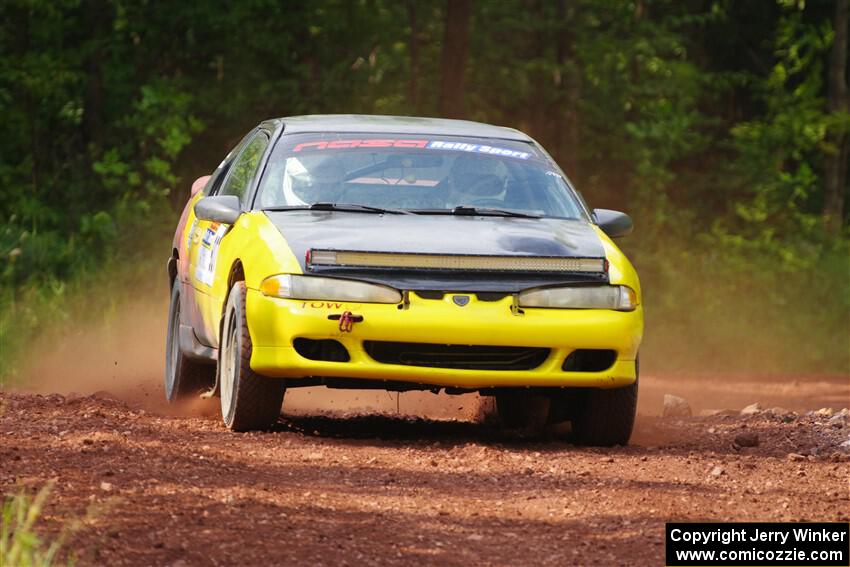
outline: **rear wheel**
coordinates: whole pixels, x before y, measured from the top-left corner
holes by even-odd
[[[532,390],[510,390],[495,394],[496,407],[500,422],[507,428],[540,431],[544,428],[548,420],[550,405],[550,397],[536,393]]]
[[[175,278],[172,286],[166,344],[166,364],[164,382],[166,398],[170,402],[196,394],[214,383],[215,373],[214,365],[202,363],[189,358],[181,352],[179,344],[181,315],[180,288],[179,280]]]
[[[247,323],[245,304],[246,296],[246,288],[244,282],[236,282],[230,292],[225,312],[219,353],[220,391],[222,417],[226,426],[233,431],[245,431],[268,428],[278,420],[286,386],[283,381],[265,377],[254,372],[250,367],[252,345]]]
[[[610,389],[590,389],[569,393],[571,400],[570,409],[573,437],[578,444],[596,446],[626,445],[629,441],[635,421],[638,395],[638,380],[629,386]]]

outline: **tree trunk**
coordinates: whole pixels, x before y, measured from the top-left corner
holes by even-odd
[[[568,11],[566,0],[559,0],[558,9],[558,20],[564,25],[559,34],[556,54],[558,67],[561,72],[562,88],[566,91],[563,100],[563,110],[564,122],[558,125],[558,151],[562,158],[565,172],[573,181],[577,181],[579,173],[579,159],[578,155],[579,141],[579,117],[578,106],[581,90],[579,64],[575,51],[576,36],[575,29],[578,18],[578,6],[573,4]]]
[[[830,140],[837,150],[827,156],[825,162],[825,194],[823,214],[825,227],[829,232],[836,234],[840,231],[843,223],[844,198],[846,190],[848,162],[850,158],[849,136],[845,133],[831,135]],[[830,56],[828,95],[828,111],[833,112],[850,112],[850,105],[846,73],[848,50],[848,12],[850,12],[850,0],[836,0],[835,9],[835,37]]]
[[[522,120],[522,129],[549,148],[552,144],[552,127],[557,125],[557,119],[553,120],[550,114],[550,104],[552,97],[552,82],[545,70],[547,42],[551,40],[551,35],[541,26],[547,20],[546,7],[538,0],[524,0],[519,7],[524,12],[531,15],[535,24],[528,29],[524,35],[523,48],[520,56],[527,62],[532,63],[528,69],[528,78],[531,89],[528,93],[521,112]]]
[[[21,145],[24,146],[24,140],[28,141],[29,153],[31,158],[30,189],[30,197],[35,202],[41,202],[40,189],[41,156],[40,143],[41,137],[39,123],[39,112],[40,106],[33,96],[32,88],[24,81],[12,81],[12,98],[21,100],[21,104],[26,123],[26,135],[21,135]],[[31,20],[32,16],[29,9],[25,7],[10,6],[9,21],[18,23],[12,29],[13,46],[14,62],[25,68],[26,57],[31,53],[32,46],[30,41],[34,25]],[[37,233],[37,214],[31,214],[30,218],[31,222],[31,232]]]
[[[102,142],[103,124],[103,108],[105,100],[102,69],[104,57],[104,46],[107,40],[106,35],[109,22],[110,6],[100,0],[91,0],[85,4],[87,8],[86,13],[90,28],[92,47],[86,62],[87,80],[83,106],[82,129],[86,143],[98,145]]]
[[[410,70],[408,90],[408,102],[413,115],[419,115],[419,98],[418,85],[419,63],[419,44],[416,0],[408,0],[407,7],[410,29],[409,52],[410,50]]]
[[[464,89],[465,72],[469,43],[469,34],[472,6],[472,0],[447,0],[441,67],[441,79],[439,109],[442,116],[450,118],[463,118],[465,114],[464,107],[465,87]]]

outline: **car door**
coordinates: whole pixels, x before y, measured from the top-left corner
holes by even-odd
[[[194,295],[197,311],[201,319],[195,327],[196,333],[200,341],[216,348],[218,344],[218,325],[221,312],[222,297],[213,293],[217,279],[222,279],[221,270],[226,271],[229,267],[220,268],[217,262],[219,249],[231,226],[220,223],[197,219],[192,237],[193,243],[190,258],[189,274],[195,291]],[[249,135],[244,141],[238,153],[231,163],[220,184],[212,195],[234,195],[239,197],[244,211],[249,189],[261,159],[269,143],[270,138],[267,132],[260,130]]]
[[[200,309],[200,303],[196,295],[196,286],[194,282],[195,265],[197,260],[198,248],[202,235],[200,221],[195,215],[194,206],[199,200],[207,196],[216,194],[224,179],[234,159],[243,146],[248,136],[245,137],[225,157],[212,174],[204,189],[190,198],[184,211],[186,229],[183,235],[184,241],[177,243],[176,247],[179,255],[178,271],[181,287],[181,315],[184,324],[190,324],[195,331],[196,339],[203,334],[198,330],[203,328],[204,324]]]

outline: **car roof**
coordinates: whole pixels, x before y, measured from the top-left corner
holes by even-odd
[[[436,118],[398,116],[340,114],[306,115],[280,118],[269,121],[284,128],[284,135],[300,133],[373,133],[460,136],[503,139],[530,142],[531,138],[518,130],[471,121]]]

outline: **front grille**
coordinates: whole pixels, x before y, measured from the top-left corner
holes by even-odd
[[[480,370],[531,370],[541,365],[549,355],[549,348],[488,346],[480,345],[452,345],[379,341],[364,341],[364,348],[368,355],[380,363],[423,367]]]
[[[445,292],[442,291],[424,290],[414,292],[418,296],[423,299],[436,300],[440,300],[444,298]]]
[[[477,292],[476,296],[479,301],[486,302],[494,302],[499,301],[508,296],[510,294],[499,292]]]
[[[501,292],[456,292],[461,295],[475,295],[479,301],[488,302],[493,302],[498,301],[510,295],[509,293]],[[448,292],[432,290],[419,290],[414,292],[418,296],[423,299],[436,300],[442,300]]]

